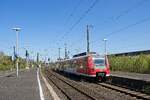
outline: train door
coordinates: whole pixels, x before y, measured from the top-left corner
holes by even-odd
[[[87,66],[87,58],[89,57],[85,57],[83,58],[82,59],[82,64],[83,68],[82,69],[84,74],[87,74],[88,73],[87,69],[88,71]]]
[[[94,69],[93,57],[92,56],[88,56],[87,59],[87,74],[91,74],[91,73]]]
[[[78,65],[77,71],[78,73],[83,74],[87,74],[87,57],[83,57],[79,59],[78,60],[78,64],[77,67]]]

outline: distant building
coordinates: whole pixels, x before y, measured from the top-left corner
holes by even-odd
[[[137,51],[129,52],[121,53],[111,54],[109,55],[120,56],[134,56],[142,54],[150,54],[150,50],[140,50],[142,51]]]

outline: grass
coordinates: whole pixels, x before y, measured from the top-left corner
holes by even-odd
[[[109,56],[110,67],[112,71],[120,71],[129,72],[142,73],[146,73],[150,74],[150,55],[145,55],[141,54],[137,56]]]

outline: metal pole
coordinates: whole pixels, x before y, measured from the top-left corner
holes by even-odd
[[[18,38],[19,31],[22,29],[20,28],[13,28],[11,29],[16,31],[16,63],[17,75],[18,78],[18,71],[19,71],[18,67],[18,63],[19,59],[18,60],[19,56],[18,52],[19,52],[18,48],[18,44],[19,40],[18,41],[19,36]]]
[[[16,62],[17,74],[17,78],[19,73],[18,72],[18,59],[19,61],[18,57],[19,59],[18,52],[18,36],[19,30],[16,30],[16,53],[17,57]]]
[[[37,62],[39,68],[39,53],[37,53]]]
[[[89,26],[87,24],[87,53],[88,55],[90,51],[89,44]]]
[[[104,39],[104,44],[105,56],[107,55],[107,50],[106,45],[107,39]]]
[[[28,56],[26,59],[27,67],[26,65],[27,69],[29,69],[28,62]]]
[[[15,68],[15,64],[16,56],[16,51],[15,46],[13,47],[14,51],[14,62],[13,60],[14,64],[14,68]]]
[[[57,48],[59,49],[58,54],[59,52],[59,61],[60,59],[60,49],[62,48]]]
[[[106,49],[106,40],[105,43],[105,56],[107,54]]]
[[[29,54],[27,49],[26,51],[26,55],[25,53],[26,57],[26,69],[29,69],[28,62],[29,58]]]
[[[45,55],[45,62],[44,60],[45,63],[45,67],[46,65],[47,57]]]
[[[67,44],[65,42],[65,59],[67,59]]]

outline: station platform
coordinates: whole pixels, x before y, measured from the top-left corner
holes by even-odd
[[[41,97],[39,87],[39,83],[37,77],[37,68],[33,68],[35,69],[24,70],[19,72],[19,77],[16,77],[16,73],[12,73],[12,74],[6,76],[0,77],[0,100],[51,100],[50,96],[46,95],[45,95],[45,90],[44,89],[46,89],[46,87],[42,81],[41,84],[41,85],[43,89],[44,94],[44,99],[41,99]],[[47,94],[48,94],[50,93],[46,93]]]
[[[131,79],[144,81],[149,82],[150,82],[150,74],[143,74],[137,73],[125,72],[115,71],[111,71],[111,76],[120,77]]]
[[[112,79],[108,82],[115,85],[123,86],[124,88],[128,88],[132,90],[139,91],[145,93],[150,94],[150,74],[144,74],[136,73],[126,72],[114,71],[116,72],[112,71],[111,72],[110,79]]]

